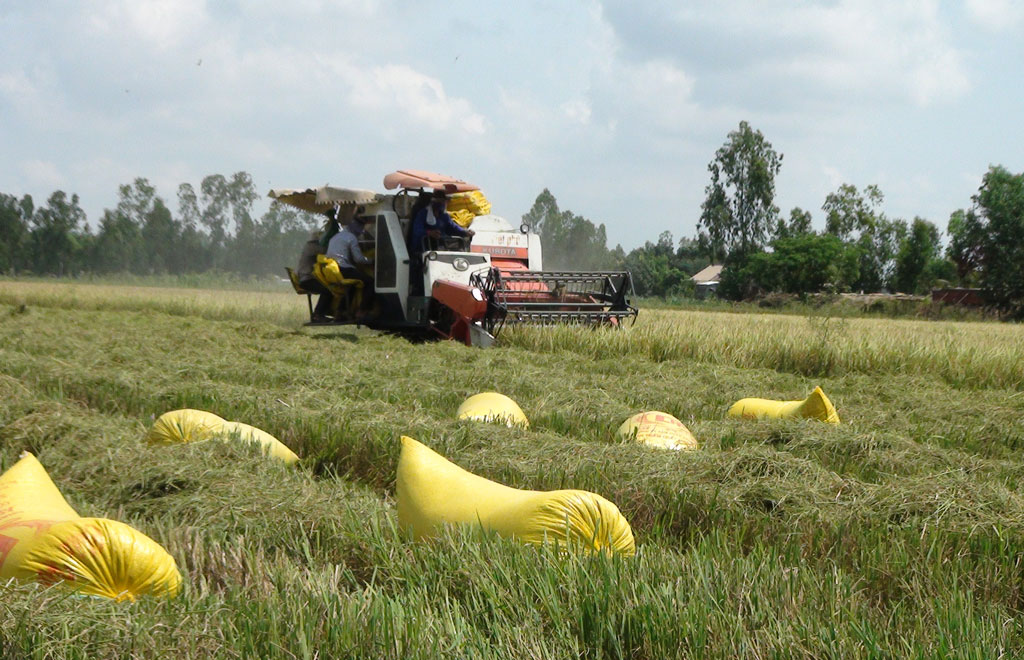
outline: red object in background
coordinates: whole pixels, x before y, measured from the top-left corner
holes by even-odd
[[[945,289],[933,289],[931,293],[933,302],[943,302],[949,304],[953,304],[967,306],[984,306],[985,302],[981,295],[981,290],[972,288],[947,288]]]

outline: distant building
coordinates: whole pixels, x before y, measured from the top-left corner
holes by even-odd
[[[723,265],[710,265],[693,275],[690,279],[695,283],[695,296],[699,299],[703,299],[716,294],[721,274],[723,269]]]
[[[941,288],[939,289],[932,289],[931,294],[933,302],[942,302],[953,305],[972,306],[984,306],[985,304],[981,289],[975,288]]]

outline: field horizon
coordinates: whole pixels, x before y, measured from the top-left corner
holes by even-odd
[[[305,329],[305,300],[291,293],[0,280],[0,472],[31,450],[78,513],[119,519],[152,536],[174,556],[186,583],[182,594],[172,600],[115,604],[29,583],[0,582],[0,655],[13,658],[244,657],[718,658],[930,657],[1024,657],[1024,459],[1024,325],[644,309],[635,326],[616,331],[564,327],[506,329],[493,350],[472,349],[452,342],[420,343],[349,326]],[[638,552],[635,558],[559,552],[457,528],[425,544],[408,541],[396,526],[394,482],[400,435],[414,437],[467,470],[515,488],[592,490],[615,503],[632,526]],[[156,415],[182,407],[207,410],[270,431],[303,459],[294,470],[267,460],[252,448],[218,444],[149,448],[142,440]],[[836,405],[842,422],[838,427],[807,420],[737,420],[724,415],[731,403],[746,396],[800,400],[819,384]],[[667,411],[688,426],[702,446],[695,452],[663,452],[623,441],[614,433],[624,419],[645,409]],[[517,401],[531,421],[527,430],[455,420],[455,410],[467,396],[497,390]]]

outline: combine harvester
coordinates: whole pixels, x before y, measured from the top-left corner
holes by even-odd
[[[379,312],[373,319],[358,322],[369,327],[411,335],[430,335],[459,340],[471,346],[489,347],[505,324],[549,324],[564,323],[617,326],[638,315],[628,298],[633,293],[631,277],[627,271],[543,271],[540,237],[526,223],[516,229],[504,218],[488,214],[475,216],[471,225],[476,235],[470,239],[445,238],[425,247],[421,272],[410,258],[409,234],[413,218],[437,191],[450,195],[480,190],[477,186],[454,178],[417,170],[401,170],[384,176],[384,189],[398,191],[392,194],[330,187],[270,190],[270,198],[306,211],[321,214],[335,213],[343,226],[358,212],[369,219],[360,241],[363,251],[374,255],[374,291]],[[414,278],[421,278],[423,295],[415,295]]]

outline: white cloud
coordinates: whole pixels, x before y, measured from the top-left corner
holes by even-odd
[[[666,61],[654,60],[635,65],[622,64],[613,78],[621,84],[614,85],[609,92],[613,94],[617,92],[630,109],[629,115],[637,122],[653,122],[658,129],[675,132],[686,127],[685,117],[694,115],[695,107],[692,97],[694,83],[693,78],[680,68]]]
[[[966,0],[965,8],[969,17],[976,23],[995,32],[1012,29],[1021,23],[1024,13],[1024,7],[1014,0]]]
[[[561,109],[566,118],[573,122],[585,125],[589,123],[592,113],[590,103],[584,99],[575,99],[561,104]]]
[[[424,74],[404,65],[386,65],[364,71],[357,67],[347,67],[348,97],[354,106],[368,110],[396,110],[414,119],[418,124],[435,129],[453,129],[473,135],[480,135],[486,132],[486,122],[483,116],[475,112],[469,102],[460,98],[451,98],[446,94],[443,83],[438,79]]]
[[[929,173],[936,168],[984,170],[985,163],[1011,159],[1022,138],[1011,109],[1019,104],[1006,61],[1020,52],[1015,33],[983,34],[970,21],[996,28],[1021,23],[1016,0],[967,0],[952,7],[940,0],[724,0],[714,3],[680,3],[673,0],[585,0],[572,3],[534,3],[508,8],[457,0],[443,12],[420,12],[406,0],[300,0],[287,6],[268,0],[239,3],[111,0],[54,9],[51,2],[0,9],[0,138],[8,158],[0,167],[8,192],[50,193],[56,185],[81,195],[93,219],[116,199],[117,185],[145,175],[173,206],[176,184],[217,172],[249,171],[263,187],[331,182],[377,188],[381,173],[409,165],[457,174],[485,185],[499,212],[514,218],[546,186],[568,207],[608,224],[611,242],[641,243],[666,228],[687,235],[707,183],[706,163],[739,120],[748,120],[786,155],[778,189],[795,191],[782,205],[818,209],[824,195],[841,183],[899,185],[879,172]],[[969,201],[936,174],[933,189],[913,214]],[[641,200],[621,195],[621,188],[646,190]]]
[[[119,3],[107,4],[104,9],[90,16],[89,23],[96,31],[118,38],[133,37],[161,50],[169,49],[203,28],[208,18],[205,0],[125,0]]]
[[[60,131],[76,125],[75,113],[68,107],[63,92],[54,72],[46,65],[42,63],[29,69],[12,68],[0,74],[0,97],[6,106],[16,112],[19,120],[39,130]]]
[[[837,168],[833,166],[824,166],[822,173],[827,181],[830,189],[834,190],[844,183],[845,179],[841,171]]]
[[[868,98],[896,98],[903,96],[921,105],[958,97],[969,91],[970,85],[961,61],[963,55],[952,45],[949,33],[938,18],[935,2],[911,0],[888,2],[873,0],[847,0],[833,7],[791,11],[788,18],[795,25],[802,25],[804,37],[818,40],[818,47],[801,53],[791,61],[792,70],[806,75],[820,86],[852,99],[852,95],[864,95]]]
[[[0,99],[4,100],[4,105],[8,108],[16,109],[23,118],[29,119],[39,114],[43,107],[43,100],[45,96],[39,87],[39,83],[31,78],[22,70],[11,70],[0,74]]]
[[[63,186],[66,180],[55,163],[36,159],[21,162],[20,167],[27,181],[33,186],[45,188],[59,188]]]
[[[727,0],[695,9],[680,9],[672,3],[644,12],[631,12],[628,6],[610,14],[627,50],[642,60],[671,59],[696,78],[697,88],[717,88],[719,97],[748,99],[763,106],[766,101],[791,104],[795,95],[805,103],[819,101],[842,105],[908,99],[923,106],[963,95],[970,87],[960,51],[956,46],[935,0],[841,0],[828,4],[779,0],[752,2],[745,0]]]

